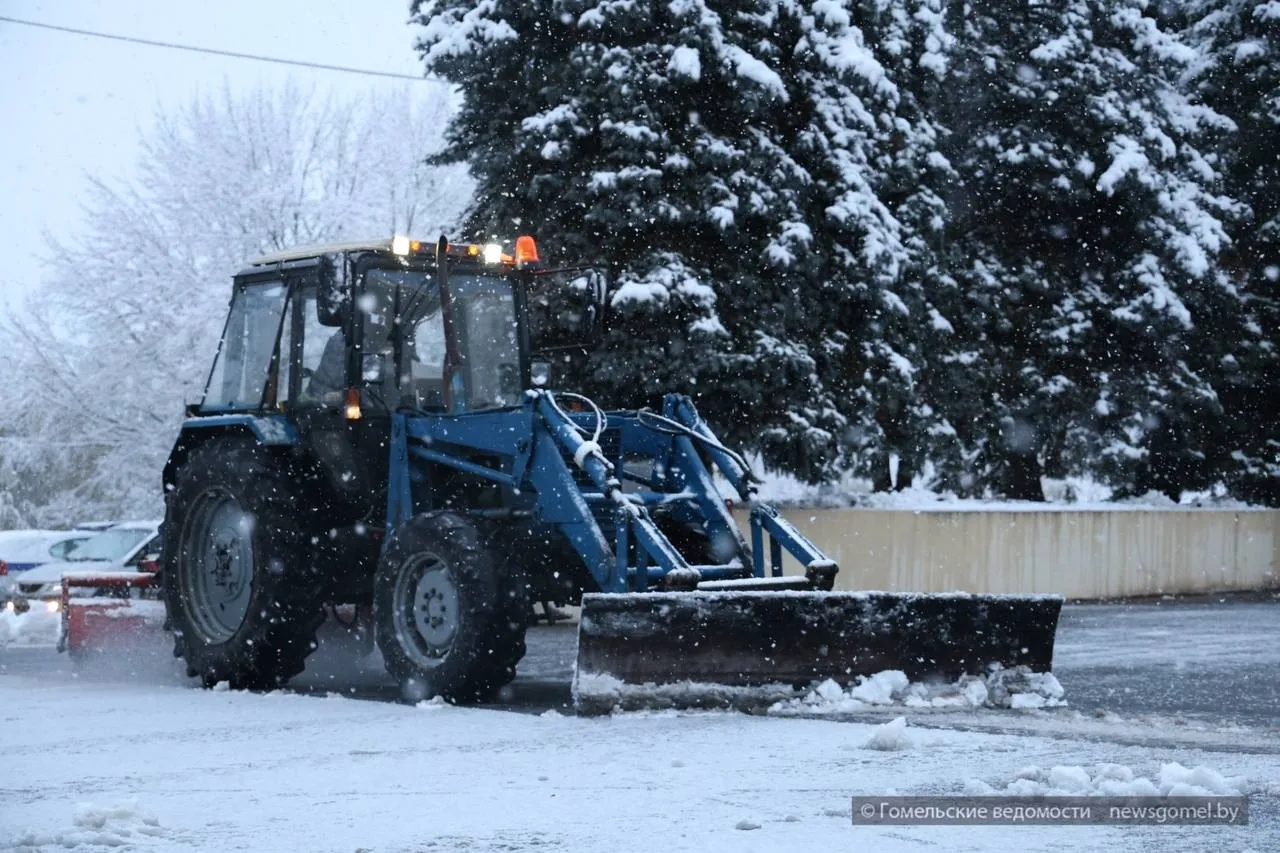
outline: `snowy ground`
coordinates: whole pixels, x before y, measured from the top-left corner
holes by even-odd
[[[510,711],[372,701],[385,686],[375,672],[349,672],[330,680],[319,666],[303,684],[313,691],[258,695],[193,689],[169,670],[126,679],[75,677],[51,648],[0,647],[0,850],[63,849],[354,851],[616,851],[838,849],[884,851],[1274,850],[1280,848],[1280,730],[1265,721],[1277,708],[1245,708],[1240,717],[1124,710],[1102,687],[1090,701],[1052,710],[935,712],[897,708],[834,719],[764,718],[731,713],[631,714],[585,720],[543,709],[559,704],[567,631],[539,629],[532,636],[535,652]],[[1220,659],[1231,676],[1219,683],[1218,706],[1267,701],[1267,693],[1239,695],[1231,685],[1250,682],[1253,666],[1275,683],[1277,605],[1247,604],[1139,609],[1070,608],[1060,634],[1059,673],[1070,703],[1089,672],[1127,668],[1138,708],[1156,683],[1197,675]],[[1249,827],[853,827],[849,797],[856,794],[932,794],[1166,790],[1180,782],[1208,791],[1250,793],[1253,816]],[[325,694],[322,684],[356,684],[358,699]]]

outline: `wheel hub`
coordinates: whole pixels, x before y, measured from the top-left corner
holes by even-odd
[[[237,539],[233,537],[225,537],[220,541],[215,542],[212,548],[212,563],[211,574],[213,582],[216,586],[223,588],[227,595],[234,596],[238,589],[240,579],[235,576],[234,567],[235,551],[239,544]]]
[[[425,569],[416,586],[414,605],[414,619],[416,628],[431,650],[447,651],[456,629],[457,607],[457,590],[446,567],[438,563]]]
[[[438,666],[451,650],[457,634],[460,614],[459,591],[448,565],[432,553],[419,553],[406,560],[402,567],[396,587],[393,609],[396,630],[402,647],[418,666],[429,669]]]
[[[236,634],[248,613],[255,561],[252,538],[249,534],[248,519],[236,499],[222,491],[210,490],[195,501],[182,537],[182,556],[179,562],[179,578],[191,624],[205,640],[212,643],[225,642]]]

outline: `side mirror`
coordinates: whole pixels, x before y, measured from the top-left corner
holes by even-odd
[[[578,268],[536,272],[532,278],[528,293],[531,347],[535,353],[561,349],[594,349],[603,338],[607,291],[605,278],[599,270]]]
[[[351,302],[351,293],[350,286],[344,275],[340,275],[332,255],[325,255],[320,258],[318,272],[318,283],[316,304],[317,320],[322,326],[331,327],[343,326],[350,312]]]
[[[531,362],[531,383],[536,388],[550,387],[552,381],[552,366],[551,362],[544,359],[538,359]]]

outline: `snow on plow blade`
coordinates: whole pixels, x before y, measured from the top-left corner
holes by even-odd
[[[953,680],[964,674],[983,675],[994,665],[1049,672],[1062,599],[1058,596],[1037,596],[790,591],[786,592],[681,592],[585,595],[582,604],[573,698],[580,713],[606,713],[615,708],[734,707],[750,711],[796,695],[814,683],[830,678],[844,685],[885,670],[902,670],[912,681]]]
[[[163,629],[164,607],[163,602],[129,597],[133,590],[151,590],[155,582],[155,574],[143,572],[70,573],[63,578],[61,608],[63,629],[58,648],[78,663],[99,655],[105,657],[162,654],[168,635]]]

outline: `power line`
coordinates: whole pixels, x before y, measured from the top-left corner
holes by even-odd
[[[163,48],[285,65],[379,77],[419,81],[438,78],[428,76],[424,77],[398,73],[279,58],[191,45],[187,45],[73,28],[64,26],[0,16],[0,21],[26,26],[142,45]]]

